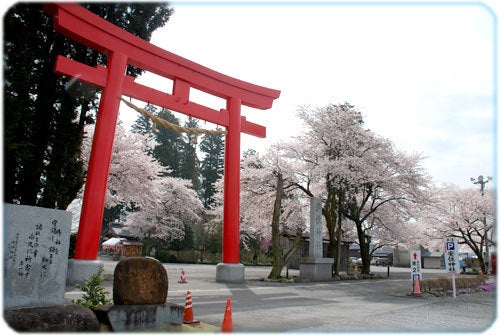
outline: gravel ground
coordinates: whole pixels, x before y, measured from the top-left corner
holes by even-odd
[[[493,292],[476,292],[468,294],[458,295],[455,299],[451,297],[441,298],[430,298],[433,303],[428,305],[412,307],[397,311],[397,313],[387,312],[369,316],[362,322],[366,325],[361,329],[366,330],[366,326],[369,326],[374,330],[381,329],[381,330],[394,329],[418,331],[419,330],[427,332],[432,331],[438,331],[461,332],[465,329],[469,332],[481,332],[487,330],[496,323],[496,294]]]

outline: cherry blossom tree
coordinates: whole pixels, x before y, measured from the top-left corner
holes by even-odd
[[[149,199],[154,199],[158,197],[158,189],[154,187],[153,181],[161,174],[167,172],[166,168],[162,167],[153,157],[148,155],[147,151],[156,144],[155,140],[151,136],[129,131],[117,124],[113,146],[112,158],[110,166],[105,205],[108,208],[120,204],[133,204],[139,207],[146,205]],[[82,154],[86,166],[87,166],[91,148],[94,131],[94,125],[90,125],[85,128],[86,135],[82,148]]]
[[[248,237],[252,236],[261,240],[270,238],[272,242],[273,266],[268,278],[273,279],[279,278],[282,270],[290,261],[293,255],[299,246],[301,235],[305,228],[304,221],[304,202],[293,181],[294,175],[294,169],[290,168],[287,161],[282,158],[282,148],[277,144],[272,146],[262,155],[256,152],[246,154],[241,164],[240,221],[241,242],[244,248],[248,248]],[[222,209],[223,201],[222,197],[223,179],[216,183],[217,192],[214,197],[215,201],[210,214],[219,219],[211,221],[213,223],[222,221]],[[281,245],[280,234],[285,231],[296,233],[296,238],[292,247],[287,250]]]
[[[433,231],[434,238],[442,240],[446,236],[453,236],[458,237],[459,243],[467,245],[477,257],[482,271],[486,272],[488,259],[485,260],[486,246],[495,245],[493,240],[494,230],[494,198],[493,189],[485,190],[483,196],[477,189],[471,188],[464,189],[450,184],[441,188],[436,191],[436,201],[432,206],[425,217],[426,223],[435,227]]]
[[[148,203],[141,206],[139,211],[135,211],[128,214],[125,221],[125,225],[134,233],[138,236],[142,237],[175,240],[182,240],[185,236],[185,223],[193,224],[201,221],[200,215],[203,210],[203,206],[196,193],[192,188],[191,181],[175,177],[165,176],[158,179],[154,180],[155,188],[160,190],[158,199],[149,199]]]
[[[375,251],[385,246],[412,245],[414,244],[414,233],[410,230],[410,226],[409,222],[413,219],[406,215],[398,208],[396,204],[389,203],[381,207],[368,218],[365,222],[364,227],[366,235],[370,236],[371,241],[370,256],[372,256]],[[352,223],[352,230],[354,230],[354,236],[357,236],[357,226]],[[353,222],[349,220],[348,222]]]
[[[299,247],[302,233],[305,228],[303,211],[304,203],[297,191],[293,169],[288,166],[289,162],[282,158],[282,148],[277,144],[270,147],[264,155],[257,154],[249,156],[242,161],[241,192],[241,209],[242,223],[246,226],[251,226],[260,236],[267,237],[271,236],[273,259],[273,267],[268,277],[270,279],[276,279],[280,277],[282,269],[287,266],[295,252]],[[292,231],[296,237],[292,247],[284,251],[280,239],[283,231]]]
[[[418,154],[409,154],[396,150],[391,142],[364,128],[362,116],[352,105],[346,103],[341,105],[330,105],[318,108],[304,107],[297,113],[307,127],[303,135],[297,137],[289,147],[288,156],[303,163],[297,174],[301,178],[299,185],[304,192],[311,196],[320,196],[323,200],[323,213],[330,238],[329,254],[340,260],[339,250],[342,232],[342,219],[349,219],[355,224],[357,237],[363,263],[362,272],[369,273],[370,260],[369,247],[372,237],[368,231],[374,231],[374,224],[380,224],[375,215],[385,207],[391,205],[393,211],[399,210],[401,218],[409,216],[411,205],[425,200],[426,187],[431,180],[421,166],[422,157]],[[404,222],[396,219],[393,227]],[[335,263],[337,272],[339,262]]]
[[[121,203],[135,211],[127,212],[124,224],[135,234],[140,237],[146,237],[176,240],[184,238],[184,221],[195,222],[200,220],[200,215],[203,207],[189,181],[165,175],[170,171],[164,167],[148,153],[156,143],[151,136],[129,131],[118,125],[116,129],[112,158],[109,173],[105,205],[108,209]],[[84,140],[82,153],[87,166],[90,152],[94,126],[87,126],[86,131],[87,136]],[[79,197],[83,196],[83,188]]]
[[[344,215],[355,223],[357,231],[363,265],[363,272],[368,273],[370,261],[369,254],[369,245],[372,237],[367,233],[373,223],[380,223],[378,212],[390,205],[391,211],[398,213],[384,223],[393,223],[391,227],[396,227],[395,223],[400,225],[409,219],[414,204],[426,201],[426,186],[428,182],[426,175],[419,165],[420,155],[408,155],[402,152],[394,151],[391,146],[382,144],[382,146],[375,146],[367,150],[364,156],[366,166],[377,166],[376,170],[371,168],[365,169],[365,175],[357,179],[355,183],[349,184],[345,206],[342,211]]]

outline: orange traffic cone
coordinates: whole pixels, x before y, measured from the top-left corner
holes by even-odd
[[[226,305],[224,317],[223,322],[221,327],[221,331],[224,332],[231,332],[233,331],[232,314],[231,301],[232,300],[228,299]]]
[[[183,284],[188,283],[185,276],[185,272],[183,269],[181,272],[181,276],[179,281],[177,282]]]
[[[199,323],[199,321],[195,321],[194,319],[193,312],[191,295],[191,291],[188,290],[186,294],[186,299],[184,312],[183,319],[183,323],[188,324]]]
[[[414,288],[412,294],[413,295],[417,296],[421,296],[422,293],[421,292],[419,280],[419,276],[416,276],[416,278],[414,284]]]

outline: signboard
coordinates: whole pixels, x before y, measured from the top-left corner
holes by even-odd
[[[448,273],[453,274],[460,274],[460,264],[458,246],[458,237],[444,237],[445,249],[445,256],[444,254],[445,262],[445,267]]]
[[[412,281],[415,281],[418,276],[419,280],[423,279],[422,278],[421,267],[421,251],[419,250],[410,250],[410,257],[411,273],[411,277]]]

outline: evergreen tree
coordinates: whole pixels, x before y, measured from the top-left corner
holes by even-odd
[[[52,18],[43,11],[42,4],[30,3],[18,3],[10,8],[4,17],[4,180],[4,202],[65,209],[76,196],[84,181],[83,164],[81,158],[81,145],[84,134],[84,126],[93,122],[97,104],[97,91],[82,84],[67,85],[68,79],[54,73],[54,63],[57,55],[71,55],[71,59],[93,66],[106,64],[107,56],[94,51],[55,32],[52,25]],[[165,24],[173,12],[168,3],[91,3],[84,6],[98,15],[141,38],[149,41],[153,31]],[[126,74],[136,77],[143,71],[129,66]]]
[[[166,238],[168,244],[167,244],[169,249],[174,250],[178,252],[182,250],[193,249],[194,247],[194,240],[193,223],[187,222],[183,222],[184,228],[184,237],[181,239],[172,239]]]
[[[201,199],[205,207],[208,208],[212,205],[214,201],[213,197],[216,191],[215,188],[215,183],[223,176],[224,164],[224,148],[225,146],[224,135],[212,134],[203,135],[203,138],[200,143],[200,151],[205,154],[200,166],[201,182],[201,189],[200,193]]]
[[[144,134],[152,133],[153,132],[153,128],[154,126],[152,120],[151,120],[147,117],[141,114],[140,114],[132,126],[132,131],[145,135]],[[144,108],[145,110],[154,115],[157,115],[157,108],[153,105],[147,104]]]
[[[193,134],[183,133],[183,140],[179,165],[179,169],[180,177],[184,179],[191,180],[194,189],[197,191],[200,189],[200,181],[198,176],[199,166],[199,160],[197,156],[196,148],[198,140],[198,136]],[[184,127],[189,128],[198,128],[198,120],[191,117],[190,116],[185,123]]]
[[[180,168],[180,164],[182,148],[183,145],[182,134],[179,133],[166,128],[162,126],[158,126],[155,135],[158,144],[153,151],[153,155],[163,166],[167,167],[171,170],[170,175],[174,177],[181,177]],[[176,125],[179,125],[179,121],[169,109],[164,109],[158,113],[158,117]]]

